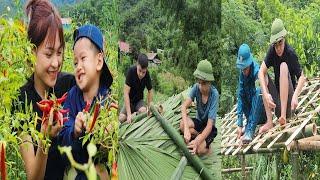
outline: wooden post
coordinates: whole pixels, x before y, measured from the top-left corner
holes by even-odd
[[[241,157],[241,161],[242,175],[242,179],[245,180],[247,179],[246,174],[246,167],[245,158],[245,154],[240,155]]]
[[[281,158],[281,154],[280,152],[280,156],[279,153],[272,154],[277,157],[274,159],[276,159],[276,172],[275,172],[277,176],[276,177],[277,180],[280,178],[280,171],[278,165],[279,167],[279,161]],[[277,156],[279,155],[279,159]]]
[[[292,159],[292,180],[299,180],[302,179],[298,176],[300,176],[299,158],[299,154],[298,151],[294,151],[294,153],[293,151],[291,155]]]

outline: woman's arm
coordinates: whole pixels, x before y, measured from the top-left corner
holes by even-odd
[[[22,156],[25,166],[27,177],[28,180],[44,179],[45,172],[46,168],[47,160],[48,155],[44,153],[43,149],[42,148],[42,142],[40,141],[38,142],[38,146],[36,154],[34,151],[34,145],[33,145],[31,136],[27,134],[25,134],[21,136],[23,142],[20,146],[20,152]]]

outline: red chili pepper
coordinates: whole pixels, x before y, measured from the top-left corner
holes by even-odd
[[[43,113],[42,120],[42,124],[44,124],[48,121],[50,112],[52,109],[53,113],[53,120],[56,121],[61,125],[63,124],[63,120],[61,119],[60,121],[58,112],[59,112],[64,115],[65,114],[69,112],[69,110],[67,110],[61,109],[61,106],[58,106],[65,101],[67,97],[67,93],[65,93],[62,97],[55,100],[55,101],[51,99],[46,99],[42,100],[39,102],[37,102],[37,104],[40,109]]]
[[[49,104],[41,104],[37,102],[37,104],[41,111],[46,112],[50,112],[51,107],[50,106]]]
[[[91,104],[88,102],[86,102],[86,105],[84,109],[83,108],[83,112],[89,112],[90,106]]]
[[[91,132],[92,131],[95,124],[97,118],[99,114],[100,106],[100,104],[98,103],[96,103],[94,109],[93,119],[92,120],[90,125],[89,132]]]
[[[43,115],[42,120],[42,125],[46,123],[48,119],[48,116],[47,115]]]
[[[57,121],[58,121],[58,122],[61,126],[61,122],[59,120],[59,115],[57,111],[54,111],[54,119],[52,120]]]
[[[64,115],[65,113],[66,115],[69,111],[69,109],[60,109],[59,112]]]
[[[62,97],[57,99],[56,102],[59,104],[61,104],[66,100],[67,96],[67,91]]]
[[[109,106],[109,109],[114,108],[114,109],[118,109],[118,104],[111,102]]]
[[[67,119],[69,118],[65,117],[63,119],[63,124],[69,120]]]
[[[42,100],[38,103],[43,105],[47,104],[51,107],[54,103],[53,100],[49,100],[46,99]]]
[[[117,180],[118,179],[117,166],[117,162],[115,162],[117,161],[113,162],[112,167],[112,173],[111,180]]]
[[[1,178],[2,180],[6,180],[6,171],[5,156],[6,156],[5,153],[6,155],[5,148],[5,142],[1,141],[0,144],[1,148],[0,146],[1,150],[0,149],[1,154],[0,161]]]

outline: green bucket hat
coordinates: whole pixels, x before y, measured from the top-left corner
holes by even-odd
[[[193,74],[196,78],[206,81],[212,81],[214,80],[213,71],[211,63],[207,60],[201,60],[198,64],[196,69]]]
[[[270,42],[272,44],[280,40],[287,35],[287,32],[285,28],[282,20],[277,18],[273,21],[271,29],[271,33]]]

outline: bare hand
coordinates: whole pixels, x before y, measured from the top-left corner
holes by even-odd
[[[192,140],[190,143],[189,143],[187,147],[189,148],[189,152],[192,154],[196,154],[197,150],[199,144],[197,139]]]
[[[53,109],[51,110],[50,111],[49,116],[47,121],[45,123],[41,125],[41,132],[44,134],[49,134],[49,135],[51,138],[56,137],[60,130],[61,130],[62,126],[56,121],[54,121],[54,113]],[[59,119],[63,119],[63,115],[62,114],[58,112],[58,117]]]
[[[63,121],[63,116],[60,112],[56,112],[58,113],[58,119],[55,120],[55,123],[52,124],[51,128],[49,133],[50,137],[56,137],[60,131],[62,127],[60,123],[58,123]]]
[[[292,96],[291,105],[291,110],[295,110],[297,108],[298,104],[298,98],[296,96]]]
[[[79,112],[77,116],[76,117],[74,128],[74,138],[78,138],[81,134],[83,129],[85,129],[85,117],[83,113],[84,112]]]
[[[267,100],[268,107],[274,109],[276,106],[276,104],[275,104],[271,95],[272,94],[267,94],[266,100]]]
[[[184,129],[184,139],[186,143],[190,143],[189,142],[191,138],[191,134],[189,130],[190,129],[186,129],[185,131]]]
[[[128,114],[127,117],[127,121],[125,122],[130,123],[132,122],[132,118],[131,114]]]
[[[148,117],[151,116],[151,112],[149,107],[145,108],[147,109],[147,115]]]

